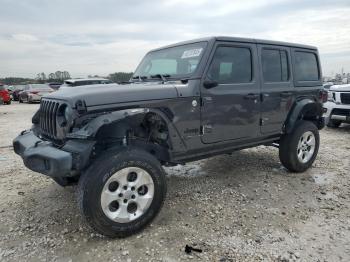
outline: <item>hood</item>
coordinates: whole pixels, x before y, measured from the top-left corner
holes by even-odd
[[[141,83],[135,83],[123,85],[113,84],[103,84],[79,86],[61,89],[48,95],[45,95],[44,98],[64,100],[73,105],[79,100],[85,101],[87,107],[94,106],[127,102],[133,102],[151,100],[174,98],[178,96],[177,91],[174,85],[169,83],[162,84],[157,82],[145,82]]]
[[[343,85],[334,85],[330,87],[330,91],[339,91],[337,92],[343,91],[350,92],[350,84],[345,84]]]

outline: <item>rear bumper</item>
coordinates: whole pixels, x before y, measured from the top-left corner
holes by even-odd
[[[2,99],[4,103],[7,103],[11,101],[11,97],[9,96],[3,96],[1,97],[0,98],[1,99]]]
[[[72,175],[73,158],[71,153],[55,148],[50,142],[44,141],[34,135],[32,131],[27,131],[15,138],[13,142],[13,145],[15,153],[21,156],[23,160],[25,166],[31,170],[51,177],[63,177]]]
[[[28,96],[28,100],[32,102],[36,101],[40,101],[41,100],[41,96],[36,94],[29,94]]]

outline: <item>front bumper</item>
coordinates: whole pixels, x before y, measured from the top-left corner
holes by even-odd
[[[39,138],[31,131],[26,131],[13,140],[13,145],[15,153],[21,156],[23,160],[25,166],[33,171],[52,177],[64,177],[72,175],[73,158],[71,153],[59,149],[54,147],[51,142],[44,141]]]
[[[350,105],[338,104],[337,104],[333,102],[328,102],[323,105],[323,106],[325,110],[324,116],[326,121],[326,124],[328,124],[330,120],[338,120],[344,122],[350,122]]]

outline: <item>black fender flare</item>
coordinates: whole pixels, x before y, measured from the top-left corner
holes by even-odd
[[[315,120],[318,120],[317,121],[321,118],[323,113],[322,104],[315,101],[315,100],[308,98],[306,98],[295,102],[292,108],[292,109],[288,115],[287,119],[285,123],[284,130],[285,133],[291,133],[296,123],[300,118],[300,116],[303,116],[303,114],[312,110],[316,113],[315,116]],[[321,127],[317,124],[318,128],[320,128]]]
[[[157,108],[133,108],[131,109],[127,109],[115,111],[101,115],[97,117],[90,121],[90,122],[80,129],[67,135],[67,138],[78,139],[93,139],[96,135],[100,128],[107,125],[121,121],[129,117],[140,115],[145,115],[148,113],[154,113],[159,115],[166,123],[168,128],[170,144],[174,152],[181,152],[186,150],[186,146],[176,127],[166,114],[161,110]]]

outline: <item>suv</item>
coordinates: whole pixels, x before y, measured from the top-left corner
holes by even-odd
[[[328,127],[332,127],[335,128],[339,127],[343,123],[350,123],[350,84],[343,85],[334,85],[330,87],[328,94],[328,102],[324,104],[325,119]]]
[[[318,53],[316,47],[278,42],[228,37],[212,37],[180,43],[151,51],[141,61],[129,83],[123,85],[111,84],[97,87],[93,85],[61,90],[42,98],[40,108],[32,118],[33,126],[31,130],[23,131],[14,141],[14,151],[23,158],[24,163],[29,169],[51,177],[62,186],[78,182],[78,202],[87,222],[98,232],[111,237],[123,237],[139,231],[152,221],[162,206],[166,193],[166,181],[163,166],[171,166],[260,145],[270,145],[279,146],[279,154],[282,164],[292,172],[303,172],[312,165],[318,152],[320,140],[318,130],[324,127],[322,101],[328,98],[322,87],[322,79]]]

